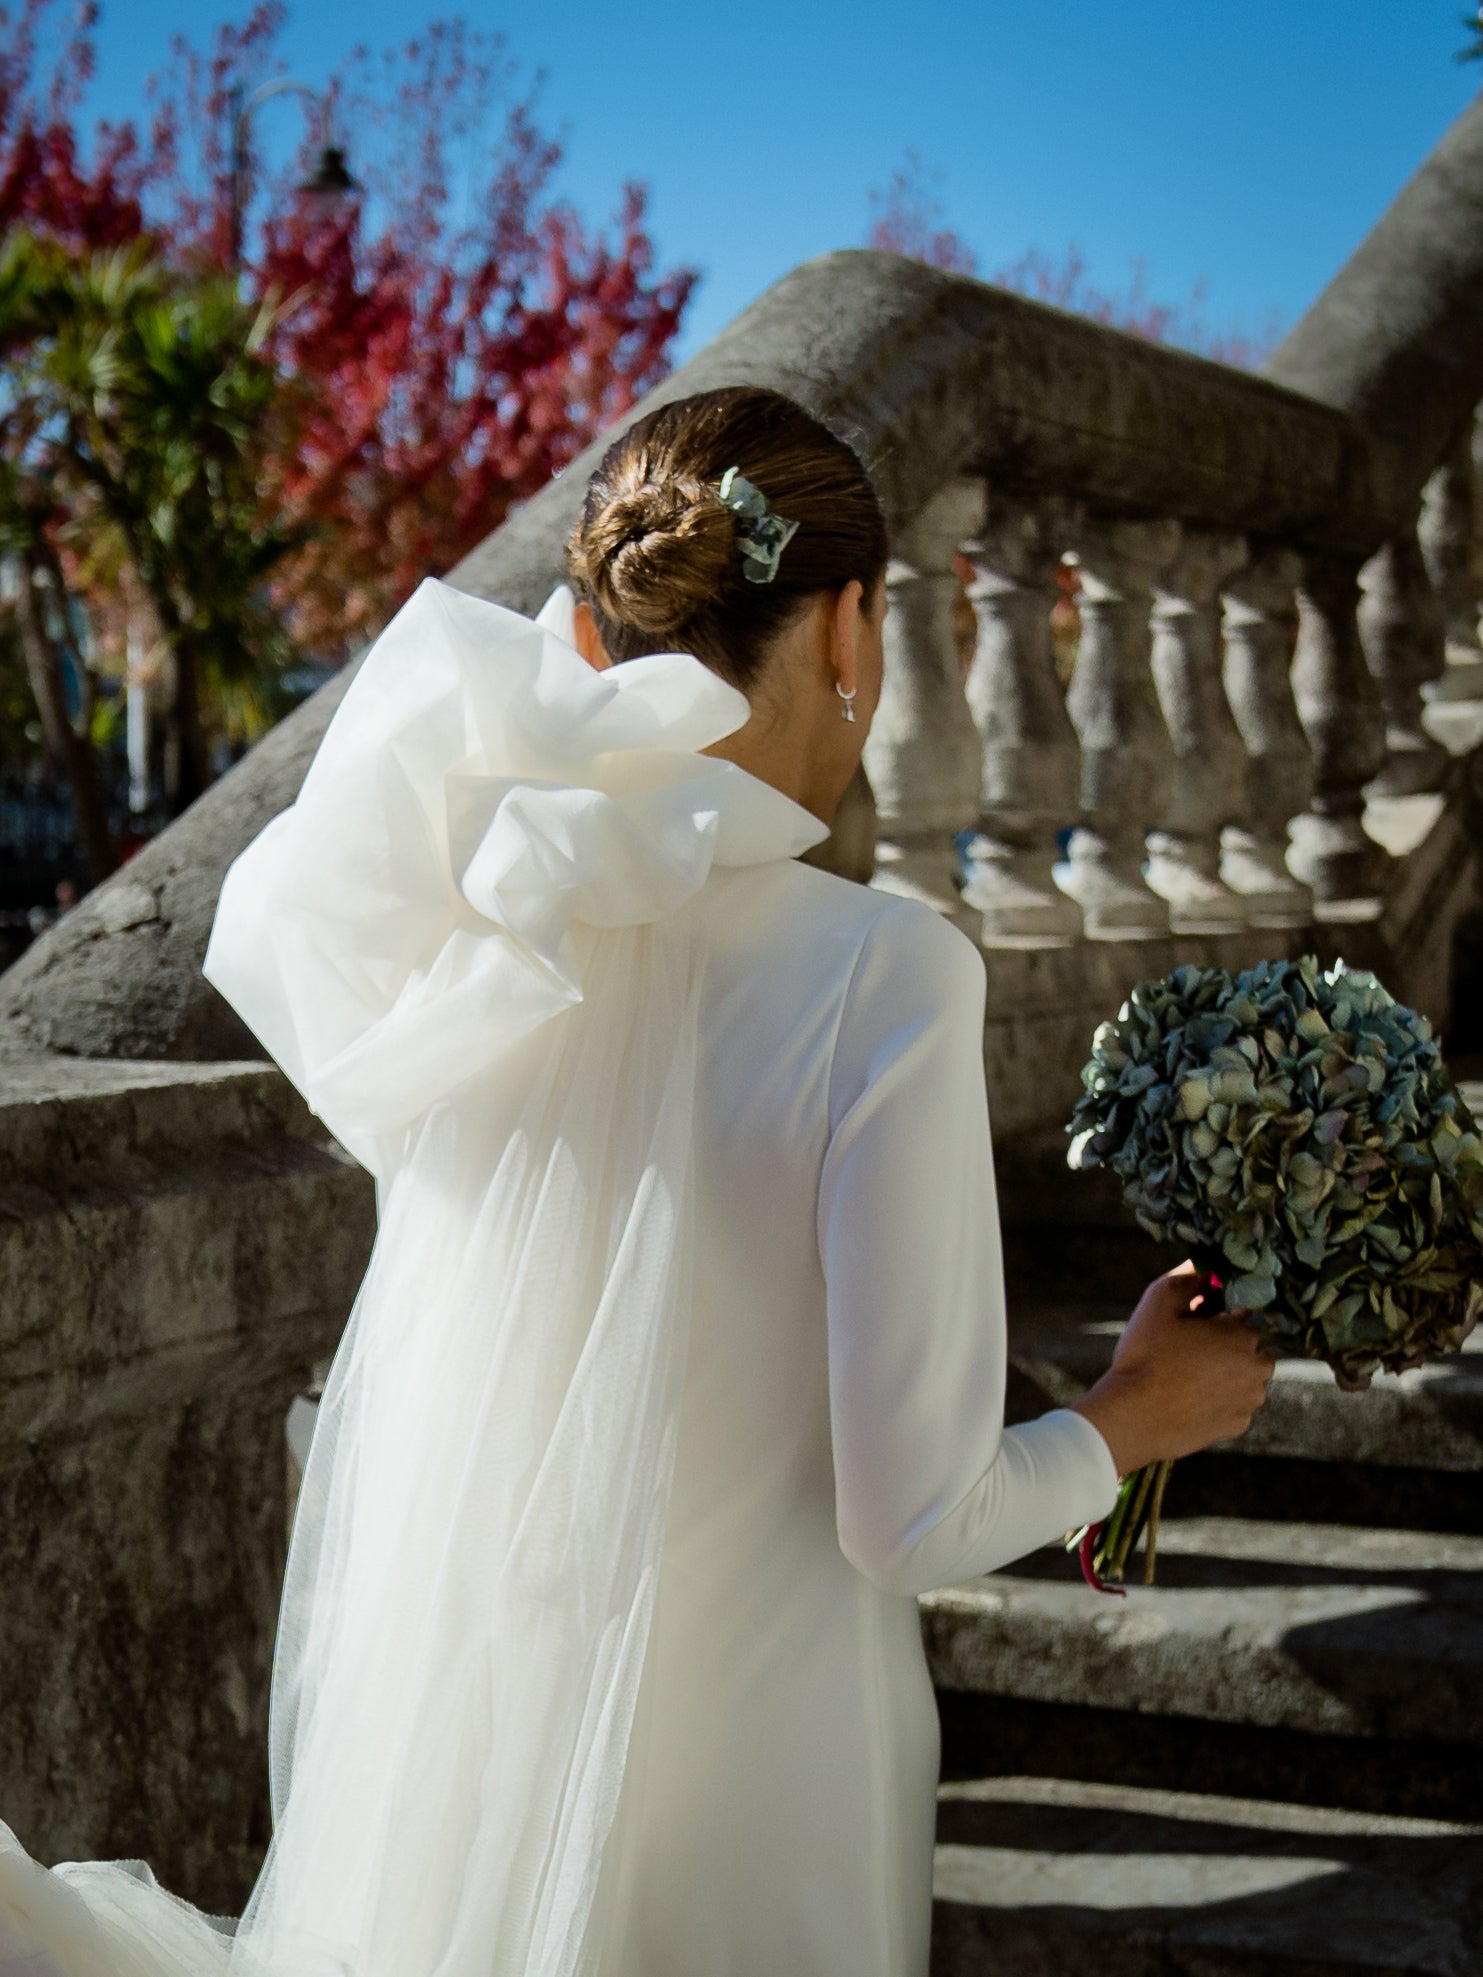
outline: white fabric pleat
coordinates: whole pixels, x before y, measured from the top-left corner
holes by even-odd
[[[296,801],[236,859],[225,880],[203,970],[379,1186],[377,1242],[318,1408],[290,1546],[271,1685],[271,1849],[236,1932],[168,1894],[139,1863],[90,1862],[40,1869],[0,1824],[0,1970],[8,1977],[590,1977],[601,1947],[598,1878],[619,1798],[653,1607],[673,1467],[694,1255],[690,1163],[702,953],[688,908],[713,865],[789,857],[827,835],[822,823],[771,787],[699,751],[746,720],[747,701],[689,655],[657,655],[597,674],[568,644],[571,599],[561,592],[535,622],[428,580],[374,645],[337,709]]]

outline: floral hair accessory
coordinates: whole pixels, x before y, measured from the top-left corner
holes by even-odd
[[[720,500],[737,517],[737,533],[740,540],[743,576],[755,583],[769,583],[776,577],[781,552],[797,531],[799,524],[774,513],[762,492],[733,466],[726,471],[716,491]]]

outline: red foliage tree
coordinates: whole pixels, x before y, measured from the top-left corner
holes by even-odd
[[[613,229],[593,232],[551,191],[560,149],[540,132],[501,39],[440,22],[391,57],[357,51],[324,93],[332,117],[356,130],[355,193],[327,213],[295,188],[327,131],[314,127],[288,168],[270,175],[251,148],[238,160],[239,111],[254,89],[284,72],[276,44],[287,14],[275,1],[218,30],[206,51],[178,38],[169,72],[154,85],[150,129],[100,125],[85,144],[78,132],[79,105],[93,66],[96,7],[83,8],[46,77],[38,77],[39,31],[54,0],[24,0],[16,13],[0,4],[0,234],[19,223],[78,249],[148,236],[172,266],[237,267],[248,299],[280,302],[269,353],[286,383],[261,442],[265,524],[294,529],[301,545],[276,565],[272,592],[299,640],[330,657],[375,628],[422,575],[451,565],[662,376],[696,277],[690,270],[656,272],[642,189],[628,185]],[[458,200],[452,159],[482,146],[488,165]]]
[[[908,148],[902,166],[898,167],[884,190],[872,190],[868,195],[872,216],[865,244],[871,248],[895,253],[953,273],[977,274],[977,255],[945,221],[945,206],[936,188],[942,183],[942,172],[930,170],[917,150]]]
[[[21,225],[77,248],[117,246],[138,237],[143,225],[141,191],[158,160],[144,156],[137,132],[130,126],[99,125],[90,158],[84,159],[75,122],[80,100],[93,73],[96,5],[82,6],[53,59],[50,77],[41,86],[36,75],[40,33],[54,0],[24,0],[17,10],[0,4],[0,238]]]

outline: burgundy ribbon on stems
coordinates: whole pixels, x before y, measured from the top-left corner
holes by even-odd
[[[1095,1568],[1094,1559],[1104,1525],[1100,1523],[1087,1528],[1079,1547],[1079,1560],[1083,1577],[1088,1586],[1097,1592],[1116,1597],[1127,1597],[1125,1588],[1110,1585],[1102,1580]]]

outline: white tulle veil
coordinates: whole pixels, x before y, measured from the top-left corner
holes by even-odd
[[[0,1826],[0,1972],[76,1977],[593,1977],[601,1961],[603,1858],[618,1806],[656,1585],[672,1470],[692,1267],[689,1202],[697,1007],[705,961],[690,907],[712,867],[794,855],[827,833],[809,813],[731,764],[698,753],[747,718],[746,699],[687,654],[655,655],[598,674],[572,648],[566,591],[535,622],[428,580],[377,641],[343,697],[295,802],[229,868],[203,967],[323,1120],[378,1180],[378,1239],[320,1402],[290,1544],[270,1703],[273,1844],[237,1930],[174,1899],[139,1864],[92,1862],[41,1870]]]

